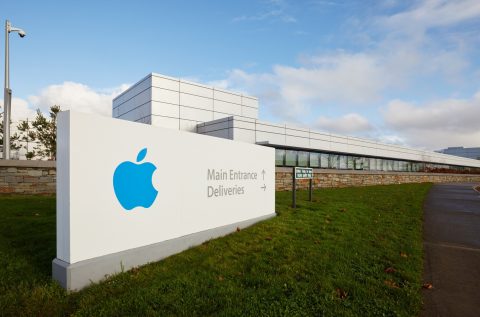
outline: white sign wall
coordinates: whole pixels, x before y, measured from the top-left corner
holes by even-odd
[[[262,219],[274,215],[275,197],[275,184],[274,149],[266,147],[120,120],[71,112],[61,112],[58,119],[57,190],[57,262],[67,267],[66,271],[73,264],[127,251],[253,219]],[[54,278],[60,280],[62,284],[69,284],[68,278],[55,276],[59,274],[54,261]]]

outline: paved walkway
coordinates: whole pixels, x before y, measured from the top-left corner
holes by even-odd
[[[471,316],[480,316],[480,194],[472,189],[475,184],[456,184],[438,184],[433,186],[427,197],[424,207],[424,247],[425,253],[424,276],[424,282],[433,284],[433,288],[429,290],[423,290],[424,309],[421,316],[444,316],[449,317],[460,316],[464,317]]]

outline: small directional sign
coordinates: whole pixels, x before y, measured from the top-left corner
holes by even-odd
[[[259,188],[262,188],[265,192],[266,188],[266,185],[265,184],[261,187]]]
[[[313,169],[311,168],[309,168],[295,167],[295,179],[313,179]]]

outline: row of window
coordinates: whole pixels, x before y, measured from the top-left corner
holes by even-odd
[[[366,157],[338,154],[290,150],[280,149],[276,149],[276,166],[294,166],[318,168],[339,169],[365,170],[382,171],[417,172],[475,172],[480,173],[480,168],[475,168],[429,163],[417,162],[398,160]]]

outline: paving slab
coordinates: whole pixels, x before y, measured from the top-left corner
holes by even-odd
[[[427,196],[424,206],[424,248],[425,254],[423,282],[433,284],[433,289],[422,290],[424,305],[421,316],[446,316],[450,317],[461,316],[465,317],[472,316],[480,316],[480,194],[472,188],[480,184],[466,183],[457,183],[453,184],[438,184],[434,185]]]

